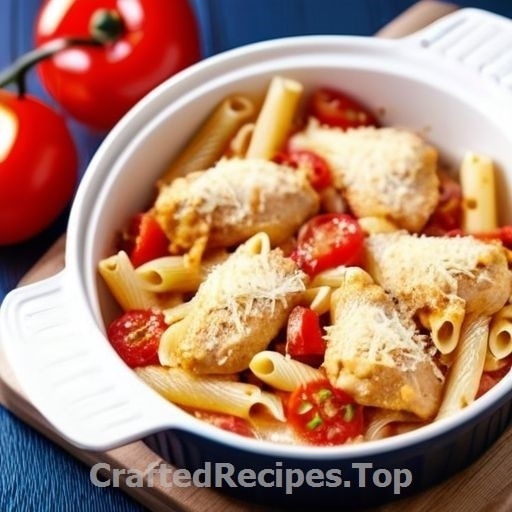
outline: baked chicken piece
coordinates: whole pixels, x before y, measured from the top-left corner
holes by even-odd
[[[324,158],[330,166],[334,181],[334,185],[340,192],[356,217],[383,217],[393,222],[397,226],[412,232],[418,232],[423,228],[439,201],[439,179],[437,173],[438,152],[412,131],[388,127],[384,128],[367,127],[345,130],[321,125],[315,118],[311,118],[304,131],[298,133],[291,138],[290,146],[295,149],[305,149],[313,151]]]
[[[174,254],[188,253],[197,262],[206,248],[230,247],[243,242],[256,233],[263,231],[268,234],[273,244],[277,244],[292,236],[302,223],[319,210],[319,197],[311,186],[305,174],[286,166],[264,160],[232,158],[222,160],[208,170],[196,172],[175,180],[171,184],[161,187],[152,212],[170,240],[170,252]]]
[[[372,235],[366,239],[365,246],[368,270],[377,283],[397,299],[411,314],[416,315],[425,326],[433,331],[433,336],[437,336],[441,348],[444,342],[451,348],[456,345],[462,322],[467,313],[491,316],[506,303],[511,294],[511,275],[504,248],[498,244],[486,243],[471,236],[457,237],[432,237],[412,235],[402,232]]]
[[[342,284],[333,293],[331,301],[331,326],[327,327],[327,344],[323,366],[332,385],[345,390],[360,404],[413,413],[422,419],[432,418],[437,411],[441,400],[443,377],[427,351],[426,338],[418,333],[414,322],[408,317],[401,314],[388,294],[374,282],[369,274],[357,267],[346,267]]]
[[[159,349],[160,362],[165,365],[178,366],[195,373],[225,374],[238,372],[248,368],[250,360],[258,352],[264,350],[285,324],[290,311],[301,299],[307,277],[290,258],[284,256],[280,248],[270,250],[267,235],[263,236],[263,248],[255,252],[252,248],[260,235],[256,235],[230,255],[227,260],[215,267],[200,286],[191,303],[190,313],[176,324],[170,326],[162,338]]]

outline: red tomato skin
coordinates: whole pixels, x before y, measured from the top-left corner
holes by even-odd
[[[311,151],[305,150],[295,150],[290,148],[277,154],[274,160],[278,163],[290,166],[294,168],[304,168],[312,187],[318,191],[322,190],[327,187],[332,185],[332,174],[326,161],[320,156]]]
[[[242,418],[233,415],[218,413],[207,411],[197,411],[195,415],[198,418],[224,430],[246,437],[252,438],[256,437],[253,429],[248,421]]]
[[[342,265],[358,265],[362,262],[365,235],[361,227],[355,218],[348,214],[334,213],[328,213],[315,216],[302,226],[298,234],[297,245],[292,257],[303,271],[312,277],[324,270]]]
[[[285,353],[294,359],[316,367],[320,365],[324,357],[326,345],[322,337],[323,335],[319,317],[317,313],[309,308],[301,306],[296,306],[290,313],[287,324]]]
[[[27,240],[40,232],[51,224],[70,202],[77,182],[78,156],[73,140],[63,117],[38,99],[29,95],[21,97],[9,91],[0,89],[0,123],[3,117],[13,129],[9,134],[3,134],[3,141],[6,145],[5,155],[0,148],[0,245],[14,244]],[[12,136],[12,143],[5,142]]]
[[[132,368],[154,364],[159,364],[158,353],[158,349],[161,336],[168,326],[165,323],[163,313],[155,309],[147,310],[131,310],[124,313],[110,323],[107,329],[107,336],[113,348],[127,365]]]
[[[167,237],[156,220],[152,216],[147,213],[141,213],[134,216],[131,232],[129,235],[130,239],[127,244],[127,251],[132,264],[137,267],[153,259],[165,256],[169,254],[168,247],[169,241]]]
[[[355,403],[352,397],[340,389],[335,388],[326,380],[312,381],[300,386],[292,392],[286,404],[286,418],[295,431],[305,442],[315,445],[338,445],[354,439],[363,433],[364,423],[364,407]],[[330,392],[330,397],[324,400],[319,399],[325,391]],[[303,407],[305,403],[312,408]],[[319,417],[319,422],[315,421]]]
[[[502,367],[498,369],[493,371],[483,372],[479,385],[478,392],[477,390],[476,398],[479,398],[491,389],[502,379],[506,376],[511,369],[512,363],[512,356],[508,356],[504,363]]]
[[[348,94],[340,90],[324,87],[316,90],[311,97],[309,107],[311,114],[324,124],[345,130],[351,128],[357,128],[367,126],[378,126],[379,124],[375,115],[365,106],[360,102]]]
[[[101,8],[116,10],[122,17],[126,30],[119,40],[103,47],[82,46],[62,51],[39,64],[38,70],[41,81],[51,96],[79,121],[101,132],[108,130],[138,101],[161,82],[200,59],[200,43],[198,27],[193,10],[187,0],[92,0],[71,2],[61,10],[58,17],[53,16],[49,25],[47,18],[57,0],[46,0],[38,12],[35,27],[35,46],[60,37],[89,37],[89,22],[93,13]]]
[[[428,221],[424,231],[428,235],[441,236],[445,234],[461,228],[462,222],[462,195],[460,183],[443,172],[440,176],[440,198],[437,206]]]

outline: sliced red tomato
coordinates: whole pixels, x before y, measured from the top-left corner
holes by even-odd
[[[207,411],[199,411],[194,415],[198,418],[224,430],[238,434],[247,437],[255,437],[255,433],[250,423],[245,419],[229,414],[216,413]]]
[[[126,234],[124,242],[124,248],[127,252],[134,267],[137,267],[153,259],[164,256],[169,254],[168,250],[169,240],[156,220],[149,213],[138,213],[133,219],[128,233]]]
[[[312,115],[318,119],[321,123],[331,126],[338,127],[342,129],[355,128],[366,126],[378,126],[378,122],[376,116],[365,106],[360,102],[351,96],[339,90],[330,88],[320,88],[315,91],[310,99],[309,109]]]
[[[328,165],[324,158],[311,151],[305,150],[295,150],[291,149],[278,153],[274,159],[277,163],[284,164],[294,168],[305,170],[312,187],[316,190],[321,190],[332,185],[332,175]]]
[[[294,359],[316,367],[322,363],[325,351],[325,342],[322,337],[323,335],[319,316],[316,312],[309,308],[301,306],[296,306],[291,312],[289,316],[287,325],[285,353]]]
[[[298,387],[291,395],[287,404],[287,419],[298,435],[310,444],[319,445],[337,445],[342,444],[362,434],[364,425],[363,406],[356,403],[351,396],[342,390],[335,388],[326,380],[310,382]]]
[[[159,363],[158,356],[158,350],[160,339],[167,326],[164,320],[164,316],[162,312],[156,309],[151,309],[147,310],[129,310],[109,324],[107,331],[107,336],[112,346],[127,365],[133,368],[136,367]]]
[[[314,217],[303,225],[299,232],[295,251],[291,256],[301,269],[311,276],[327,269],[342,265],[350,266],[360,264],[363,252],[364,232],[355,218],[348,214],[334,213],[326,213]]]
[[[491,389],[510,371],[512,363],[512,356],[509,356],[502,366],[498,369],[493,371],[485,372],[482,375],[476,397],[477,398],[481,396]]]

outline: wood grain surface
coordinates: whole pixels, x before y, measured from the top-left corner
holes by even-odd
[[[373,509],[374,512],[459,512],[504,512],[512,509],[512,428],[509,428],[486,454],[468,468],[441,484],[415,496]],[[143,471],[151,464],[166,463],[141,440],[107,452],[93,452],[80,450],[61,439],[39,413],[23,398],[15,379],[0,351],[0,402],[14,414],[89,466],[102,462],[109,464],[112,469],[131,468]],[[121,483],[124,491],[152,511],[222,512],[265,512],[269,509],[230,498],[212,489],[204,488],[163,487],[156,478],[153,487],[131,488]],[[426,0],[418,3],[377,34],[381,37],[397,37],[411,33],[441,16],[453,11],[456,7],[448,3]],[[59,271],[64,265],[65,237],[61,237],[41,259],[23,278],[20,285],[40,280]]]

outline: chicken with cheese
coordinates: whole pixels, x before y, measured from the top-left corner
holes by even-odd
[[[440,404],[443,385],[443,376],[431,358],[425,336],[419,334],[413,320],[399,311],[392,299],[363,269],[348,266],[345,270],[341,286],[334,291],[331,302],[331,325],[327,329],[327,344],[323,366],[332,385],[347,391],[361,404],[393,410],[410,412],[425,420],[434,417]]]
[[[381,128],[367,127],[345,130],[321,125],[315,118],[311,118],[305,129],[291,138],[290,146],[295,149],[304,149],[312,151],[323,157],[329,165],[333,175],[334,185],[340,192],[356,217],[381,217],[410,232],[419,232],[425,225],[439,201],[439,180],[437,172],[437,150],[428,144],[419,135],[407,130],[389,127]]]
[[[449,310],[488,315],[492,315],[506,303],[511,293],[511,276],[505,250],[501,245],[481,241],[471,236],[457,237],[434,237],[411,235],[402,231],[393,233],[372,235],[366,239],[365,248],[369,271],[377,282],[411,312],[418,314]]]
[[[255,253],[242,245],[222,263],[213,269],[194,296],[191,312],[182,321],[176,335],[168,338],[165,333],[160,344],[159,355],[162,364],[177,366],[198,374],[230,374],[245,370],[254,355],[267,347],[286,323],[289,313],[302,297],[307,277],[290,258],[284,256],[280,248]]]
[[[256,233],[262,231],[268,234],[273,244],[277,244],[287,239],[310,217],[317,213],[319,206],[318,195],[311,186],[305,174],[289,167],[265,160],[232,158],[222,160],[208,170],[195,172],[175,180],[161,189],[154,205],[153,214],[166,233],[170,241],[170,252],[174,254],[189,254],[195,261],[199,260],[205,249],[234,246],[243,242]]]

